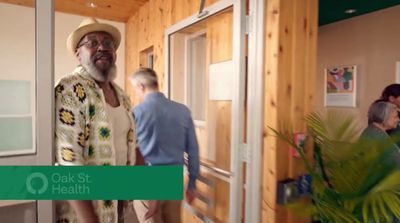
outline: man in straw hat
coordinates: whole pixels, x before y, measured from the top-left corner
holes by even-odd
[[[80,165],[134,165],[136,156],[135,145],[134,121],[130,114],[131,105],[128,96],[113,81],[116,76],[116,51],[120,43],[121,35],[117,28],[108,24],[101,23],[92,18],[83,21],[69,36],[67,42],[68,50],[78,59],[79,64],[73,72],[60,80],[56,87],[55,97],[56,111],[56,120],[55,129],[56,133],[55,148],[56,160],[58,164],[71,166]],[[57,202],[56,207],[57,222],[68,223],[76,222],[85,223],[114,223],[118,222],[118,215],[122,216],[121,202],[113,201],[87,201],[78,200],[65,202]]]

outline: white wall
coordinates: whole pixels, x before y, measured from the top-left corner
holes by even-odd
[[[316,89],[316,104],[317,110],[325,110],[324,105],[324,68],[340,65],[357,65],[357,79],[358,83],[357,98],[357,107],[353,108],[339,109],[354,114],[358,117],[359,125],[365,127],[367,124],[367,112],[370,105],[373,101],[379,97],[384,87],[395,82],[395,69],[396,61],[400,61],[400,29],[399,25],[400,17],[400,5],[386,9],[323,26],[319,28],[318,43],[318,59]]]
[[[2,68],[0,72],[0,79],[34,80],[35,73],[35,13],[33,8],[25,7],[2,3],[0,3],[0,28],[2,32],[0,44],[0,67]],[[78,63],[77,59],[67,51],[66,42],[69,33],[75,29],[85,17],[75,15],[55,12],[55,81],[56,81],[66,74],[71,73]],[[122,38],[120,47],[117,52],[117,60],[118,74],[116,83],[124,89],[125,59],[125,24],[116,22],[99,20],[116,26],[120,30]]]

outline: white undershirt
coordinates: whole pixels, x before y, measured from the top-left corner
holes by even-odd
[[[111,122],[114,148],[115,148],[116,165],[126,165],[127,161],[128,141],[127,143],[128,137],[127,137],[130,127],[130,120],[126,111],[124,107],[121,105],[117,107],[113,107],[107,104],[107,113]]]

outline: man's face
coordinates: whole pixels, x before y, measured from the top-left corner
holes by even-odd
[[[383,124],[384,124],[384,125],[388,130],[396,128],[399,122],[399,118],[398,114],[397,109],[392,109],[388,115],[387,119],[385,120]]]
[[[103,32],[92,32],[83,37],[79,43],[77,47],[76,54],[81,64],[86,68],[87,66],[94,67],[99,71],[105,75],[115,64],[116,58],[116,51],[114,41],[111,35],[107,33]]]

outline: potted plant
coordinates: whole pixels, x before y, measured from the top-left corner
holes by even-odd
[[[393,154],[393,140],[358,139],[360,130],[351,116],[335,113],[328,113],[324,116],[320,113],[312,113],[305,118],[308,131],[306,143],[313,143],[314,152],[313,159],[308,159],[302,148],[293,141],[292,132],[286,129],[280,130],[271,129],[279,139],[283,140],[298,152],[307,172],[312,176],[312,192],[311,196],[312,202],[291,204],[291,207],[316,218],[322,223],[347,223],[370,222],[393,223],[400,219],[400,171],[397,165],[387,165],[388,154]]]

